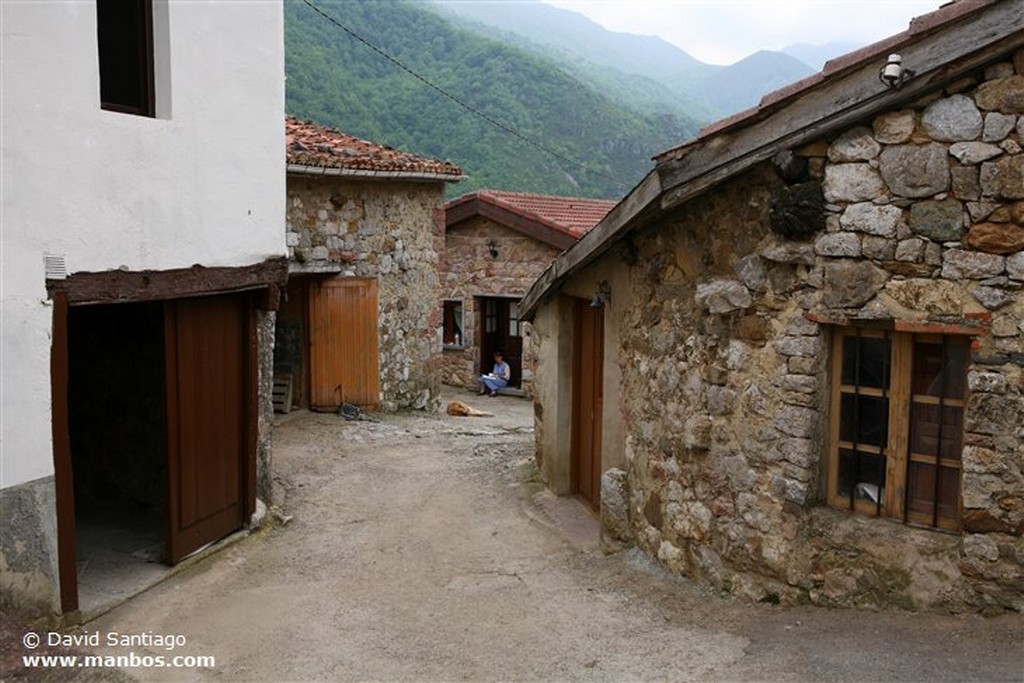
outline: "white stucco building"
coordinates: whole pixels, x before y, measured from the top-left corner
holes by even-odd
[[[151,517],[163,560],[174,562],[194,549],[241,527],[252,513],[267,458],[257,425],[267,408],[264,339],[271,339],[278,284],[285,278],[283,221],[285,196],[283,15],[280,2],[199,3],[153,0],[117,3],[80,1],[0,4],[2,31],[2,438],[0,451],[0,609],[42,614],[77,609],[76,530],[99,519],[128,523]],[[222,459],[210,470],[211,453]]]

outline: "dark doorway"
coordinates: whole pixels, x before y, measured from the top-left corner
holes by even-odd
[[[600,490],[602,441],[601,437],[603,404],[603,308],[591,306],[589,301],[577,298],[574,302],[574,333],[573,346],[571,460],[570,474],[572,491],[584,499],[596,510],[600,509]]]
[[[54,358],[67,360],[53,363],[55,465],[57,477],[61,588],[63,610],[93,609],[139,592],[164,576],[163,563],[175,563],[188,554],[239,529],[255,503],[256,353],[253,301],[250,296],[233,294],[150,302],[67,306],[59,296],[55,306]]]
[[[72,307],[68,311],[68,418],[75,504],[76,569],[83,608],[93,606],[114,589],[111,584],[133,567],[162,561],[166,554],[167,468],[164,367],[164,309],[160,302]]]
[[[511,371],[510,387],[517,387],[521,386],[522,368],[522,339],[517,307],[518,299],[491,297],[482,297],[477,299],[478,311],[478,337],[480,341],[480,374],[491,372],[494,362],[493,355],[495,351],[501,350],[505,361],[509,364]]]

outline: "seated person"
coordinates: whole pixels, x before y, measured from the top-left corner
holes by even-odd
[[[511,370],[509,365],[503,359],[503,355],[501,351],[494,351],[494,357],[495,363],[492,372],[477,378],[480,385],[479,393],[482,395],[486,393],[493,397],[497,395],[498,390],[507,386],[511,376]]]

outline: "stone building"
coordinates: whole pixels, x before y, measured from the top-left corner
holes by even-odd
[[[750,600],[941,609],[1024,609],[1024,32],[1024,9],[1018,1],[955,2],[911,22],[908,31],[828,63],[822,72],[763,98],[759,106],[707,127],[696,139],[656,157],[656,168],[590,233],[553,263],[523,300],[521,316],[532,322],[538,350],[536,434],[538,464],[554,491],[580,494],[600,509],[603,539],[609,548],[633,543],[672,571]],[[882,75],[893,53],[903,58],[887,84]],[[588,305],[597,292],[605,306]]]
[[[452,163],[433,160],[357,138],[290,116],[286,121],[287,169],[287,232],[289,282],[277,323],[274,367],[277,380],[291,387],[292,404],[333,411],[343,402],[391,411],[406,407],[435,409],[438,401],[441,315],[436,306],[440,296],[439,268],[444,236],[444,186],[460,180],[463,173]]]
[[[461,196],[445,206],[445,246],[442,281],[443,344],[442,379],[446,384],[475,388],[478,375],[491,370],[494,350],[502,350],[512,370],[511,388],[530,393],[533,379],[533,355],[528,324],[519,325],[517,309],[518,301],[547,266],[560,252],[573,244],[608,213],[615,201],[486,190]]]
[[[184,2],[93,3],[5,3],[2,8],[2,163],[3,235],[1,304],[3,361],[0,493],[0,610],[42,615],[98,608],[143,586],[122,579],[153,572],[159,561],[171,563],[248,525],[268,488],[271,344],[277,290],[287,276],[281,221],[285,209],[281,119],[284,113],[283,13],[280,1],[208,8]]]

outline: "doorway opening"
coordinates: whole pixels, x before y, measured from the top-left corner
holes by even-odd
[[[511,372],[509,387],[520,388],[522,378],[522,352],[523,346],[520,322],[518,318],[518,300],[513,298],[495,297],[479,297],[477,302],[478,336],[480,340],[480,374],[491,372],[494,362],[493,355],[495,351],[502,351],[504,360],[509,364]]]
[[[168,566],[240,529],[255,507],[257,425],[256,333],[253,297],[246,294],[226,294],[148,302],[68,306],[63,294],[55,298],[52,366],[54,456],[56,476],[59,560],[62,610],[95,611],[139,592],[167,575]]]
[[[73,476],[76,561],[80,609],[87,610],[132,595],[164,574],[167,503],[167,437],[164,364],[164,311],[160,302],[72,307],[68,310],[68,421]]]

